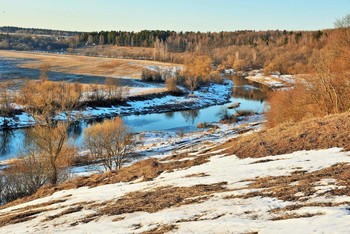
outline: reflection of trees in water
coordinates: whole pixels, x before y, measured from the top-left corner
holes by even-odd
[[[164,114],[167,119],[170,119],[174,117],[174,112],[165,112]]]
[[[12,130],[4,130],[0,131],[0,155],[5,155],[11,152],[11,144],[10,144],[12,139],[14,135]]]
[[[182,111],[180,112],[182,116],[183,116],[186,121],[187,122],[191,122],[193,124],[195,120],[199,115],[200,111],[199,109],[195,110],[190,110]]]
[[[75,140],[79,138],[79,135],[80,137],[83,131],[83,124],[80,122],[76,122],[74,123],[73,123],[69,126],[68,131],[69,137]]]
[[[234,76],[232,78],[234,84],[232,92],[232,96],[237,98],[241,98],[255,100],[262,102],[266,100],[269,89],[268,87],[258,83],[246,79],[242,77]],[[247,86],[251,86],[255,88],[253,88],[245,87]]]

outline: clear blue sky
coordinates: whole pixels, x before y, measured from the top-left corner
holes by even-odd
[[[137,31],[145,29],[159,29],[181,31],[229,31],[249,29],[254,30],[282,29],[291,30],[310,30],[332,28],[335,20],[350,14],[350,0],[0,0],[0,26],[14,26],[84,31],[116,30]]]

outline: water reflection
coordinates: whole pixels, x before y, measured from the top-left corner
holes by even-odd
[[[0,155],[5,155],[12,151],[11,150],[10,143],[12,139],[10,139],[14,137],[14,136],[13,132],[10,130],[3,130],[5,131],[0,131]]]
[[[83,124],[80,122],[75,122],[71,124],[68,129],[69,135],[68,133],[69,137],[70,138],[74,141],[78,139],[80,135],[81,136],[83,132]]]
[[[233,77],[234,84],[232,96],[229,103],[222,105],[212,106],[196,110],[177,111],[158,114],[134,115],[122,117],[125,124],[134,129],[135,132],[148,131],[175,131],[184,130],[185,132],[197,130],[197,124],[203,122],[216,122],[220,120],[218,114],[221,108],[226,107],[236,102],[240,102],[241,104],[239,108],[237,108],[238,111],[249,110],[261,113],[264,109],[264,105],[266,97],[264,86],[247,80],[240,77]],[[0,131],[0,160],[4,160],[9,158],[16,157],[20,152],[21,148],[26,140],[26,130],[20,129],[21,130],[5,131]],[[69,143],[79,147],[83,147],[83,140],[84,130],[89,126],[97,122],[101,122],[105,119],[101,118],[99,119],[82,121],[72,124],[69,129]],[[234,114],[234,110],[229,110],[229,114]]]
[[[253,81],[248,80],[238,76],[232,76],[232,81],[233,79],[234,84],[232,92],[232,97],[237,98],[241,98],[249,100],[254,100],[258,101],[263,102],[266,100],[267,94],[270,90],[268,87]]]
[[[180,112],[183,117],[184,118],[186,122],[193,124],[194,124],[195,121],[199,115],[200,111],[199,109],[195,110],[190,110],[182,111]]]
[[[168,119],[170,119],[174,118],[174,112],[166,112],[165,114],[164,112],[164,116]]]

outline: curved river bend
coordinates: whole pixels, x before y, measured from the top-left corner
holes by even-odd
[[[251,82],[243,78],[237,77],[233,78],[234,83],[232,95],[229,103],[222,105],[211,106],[197,110],[179,111],[156,114],[133,115],[122,117],[123,121],[137,132],[148,131],[183,131],[188,132],[197,131],[197,124],[203,122],[218,122],[220,119],[218,114],[222,107],[226,107],[235,102],[240,102],[241,104],[238,110],[251,110],[260,113],[264,111],[266,94],[262,91],[264,87],[257,83]],[[20,154],[23,144],[26,140],[26,129],[15,129],[17,130],[4,131],[0,131],[0,161],[6,160],[17,156]],[[85,128],[93,124],[97,121],[104,121],[102,120],[96,120],[94,121],[83,121],[71,127],[69,134],[69,139],[70,143],[78,147],[83,147],[83,136]],[[235,111],[230,110],[232,114]]]

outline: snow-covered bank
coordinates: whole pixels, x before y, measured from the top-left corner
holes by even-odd
[[[10,129],[23,128],[30,127],[34,125],[35,125],[35,121],[33,117],[28,114],[23,112],[22,114],[16,115],[13,117],[4,117],[0,116],[0,130],[5,129]]]
[[[158,98],[154,98],[146,100],[132,101],[127,101],[124,105],[108,107],[86,107],[85,109],[72,111],[71,116],[77,120],[109,117],[134,115],[154,113],[160,113],[183,110],[200,109],[205,107],[227,103],[229,100],[232,92],[233,82],[229,80],[225,80],[222,84],[210,84],[207,86],[203,86],[196,91],[190,96],[187,95],[183,96],[166,95]],[[25,113],[21,115],[10,118],[6,118],[0,117],[0,127],[13,128],[22,128],[34,125],[33,124],[33,118]],[[132,92],[134,93],[145,92],[150,89],[159,88],[151,85],[143,89],[137,88]],[[64,120],[68,117],[66,113],[62,113],[56,117],[59,120]]]
[[[195,150],[199,150],[203,144],[212,145],[223,143],[229,139],[237,137],[243,133],[255,131],[261,129],[264,120],[263,115],[257,114],[258,115],[249,116],[242,118],[239,122],[230,124],[210,123],[211,127],[205,128],[195,132],[190,132],[184,133],[171,131],[167,132],[161,131],[146,131],[137,134],[137,138],[143,142],[142,145],[137,145],[136,151],[140,156],[139,158],[133,161],[133,163],[140,160],[152,157],[153,158],[163,158],[171,155],[175,151],[179,153],[186,153]],[[91,174],[104,172],[105,170],[101,164],[92,164],[90,165],[73,167],[70,169],[71,177],[92,175]],[[81,152],[82,156],[88,152]]]
[[[195,91],[193,95],[189,96],[179,96],[167,95],[163,97],[148,100],[134,101],[129,101],[125,103],[127,104],[122,106],[100,107],[93,108],[89,107],[82,111],[77,111],[73,112],[73,116],[75,115],[84,118],[94,118],[112,116],[118,115],[123,116],[137,114],[160,113],[172,111],[195,109],[199,109],[205,107],[227,103],[232,92],[233,82],[229,80],[225,80],[223,84],[211,84],[208,86],[202,86],[199,90]],[[65,115],[60,117],[64,119]]]
[[[246,79],[259,83],[260,83],[274,89],[278,89],[292,86],[295,82],[295,76],[291,75],[281,75],[278,73],[267,76],[268,75],[264,75],[262,70],[255,70],[250,72]]]
[[[269,185],[264,188],[250,188],[249,186],[256,180],[273,176],[275,181],[284,176],[310,174],[333,166],[340,163],[350,164],[349,152],[343,152],[338,148],[322,150],[301,151],[290,154],[255,159],[251,158],[240,159],[233,155],[227,155],[222,151],[213,152],[208,162],[195,166],[163,173],[150,181],[135,181],[59,191],[50,196],[1,210],[0,214],[3,220],[10,220],[0,228],[0,233],[21,233],[25,232],[46,233],[54,232],[65,233],[140,233],[168,227],[169,233],[250,233],[254,232],[265,233],[290,233],[294,232],[311,233],[348,233],[350,229],[350,219],[348,207],[350,203],[350,197],[343,195],[331,195],[330,191],[340,189],[345,186],[337,185],[337,178],[320,178],[319,182],[303,185],[310,188],[311,193],[307,195],[298,191],[289,195],[296,198],[287,200],[279,199],[274,193],[268,193]],[[121,206],[117,199],[126,199],[130,196],[152,194],[153,191],[167,191],[168,188],[193,190],[204,185],[210,186],[218,183],[224,184],[225,189],[209,192],[204,195],[189,197],[183,200],[179,197],[179,201],[162,209],[157,209],[153,212],[144,211],[142,207],[134,207],[135,211],[128,212],[129,206],[124,208],[125,212],[114,214],[105,213],[106,207]],[[189,159],[199,157],[206,148],[203,146],[201,150],[188,155]],[[302,179],[296,178],[293,183],[284,185],[286,189],[291,186],[297,185]],[[147,200],[147,206],[156,206],[157,201]],[[169,193],[167,196],[180,196]],[[27,217],[22,219],[16,217]]]

